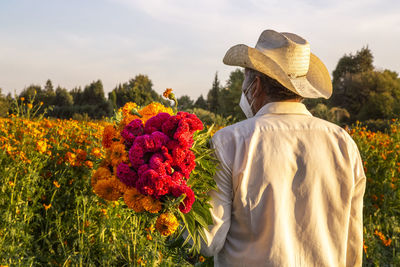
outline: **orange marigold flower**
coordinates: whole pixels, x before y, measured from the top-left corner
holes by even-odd
[[[202,256],[199,257],[199,262],[204,262],[205,260],[206,259]]]
[[[368,246],[366,244],[365,246],[365,241],[363,241],[363,247],[365,254],[367,254],[367,250]]]
[[[85,160],[87,156],[87,152],[81,149],[77,149],[75,152],[77,155],[76,159],[83,162],[84,160],[85,162]]]
[[[386,240],[383,240],[384,245],[386,246],[390,246],[390,245],[392,241],[392,239],[390,238]]]
[[[141,266],[145,266],[147,263],[147,261],[142,259],[141,256],[137,261],[137,263],[141,265]]]
[[[136,212],[140,212],[144,211],[141,200],[144,196],[137,191],[136,188],[131,188],[127,190],[126,190],[124,194],[124,201],[128,208],[132,209]]]
[[[159,200],[155,199],[150,196],[146,196],[141,199],[141,201],[142,205],[145,210],[151,213],[157,213],[161,210],[162,206],[161,202]]]
[[[100,180],[104,179],[108,179],[111,178],[112,175],[109,169],[104,167],[99,167],[93,175],[91,179],[91,183],[92,187],[94,187],[96,183]]]
[[[150,234],[146,234],[148,235],[146,236],[147,240],[152,240],[152,236]]]
[[[104,179],[100,180],[95,184],[94,188],[94,192],[100,197],[106,200],[111,201],[115,201],[119,199],[122,195],[122,193],[118,188],[118,180],[114,177],[110,179]]]
[[[116,136],[116,131],[113,125],[107,125],[104,129],[103,133],[102,142],[103,147],[108,148],[112,145],[113,141],[113,140]]]
[[[120,163],[129,161],[128,160],[128,154],[126,150],[125,149],[125,145],[121,143],[113,143],[110,148],[110,157],[111,163],[113,166],[117,166]]]
[[[89,161],[85,161],[85,166],[86,166],[91,169],[93,168],[93,162],[88,160]]]
[[[61,187],[60,186],[60,185],[57,181],[53,181],[54,186],[57,188]]]
[[[43,205],[45,209],[46,210],[47,210],[51,207],[51,203],[48,205],[47,205],[43,203]]]
[[[163,236],[168,236],[175,232],[179,225],[179,223],[174,215],[170,213],[162,213],[157,219],[156,224],[156,228],[160,233]]]
[[[172,92],[172,88],[166,88],[166,89],[163,94],[163,95],[165,98],[169,98],[169,96]]]
[[[23,97],[21,97],[20,100],[23,101],[26,99]]]
[[[65,161],[71,165],[75,165],[76,161],[76,154],[75,154],[71,152],[67,152],[65,156]]]
[[[33,107],[34,106],[30,103],[27,104],[28,109],[32,109]]]

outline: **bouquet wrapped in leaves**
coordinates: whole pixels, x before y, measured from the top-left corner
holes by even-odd
[[[138,217],[141,223],[134,227],[144,227],[151,230],[152,235],[159,235],[158,242],[162,239],[163,245],[178,244],[181,248],[189,247],[188,251],[192,256],[200,251],[201,238],[205,239],[204,229],[212,223],[207,194],[209,190],[216,188],[213,178],[217,164],[212,156],[212,150],[209,146],[209,140],[212,129],[204,129],[203,124],[195,114],[175,111],[158,103],[154,102],[142,108],[133,103],[127,103],[116,115],[113,123],[105,127],[102,144],[106,152],[106,156],[92,176],[91,182],[94,192],[103,199],[109,201],[120,201]],[[176,101],[173,94],[168,90],[163,95]],[[183,241],[182,234],[185,230],[188,234],[187,238]],[[152,242],[154,237],[147,237],[148,244]],[[191,246],[186,246],[192,239]]]

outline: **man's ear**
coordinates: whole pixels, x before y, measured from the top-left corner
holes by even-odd
[[[252,93],[252,97],[255,98],[259,97],[263,92],[263,90],[261,84],[261,80],[259,76],[256,76],[255,79],[255,87]]]

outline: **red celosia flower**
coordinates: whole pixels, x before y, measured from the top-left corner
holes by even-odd
[[[163,195],[167,194],[169,190],[168,176],[163,175],[159,175],[155,170],[149,169],[140,176],[136,184],[136,187],[139,191],[140,192],[145,195],[150,195],[156,198],[158,198]]]
[[[172,173],[171,164],[170,166],[169,162],[165,162],[165,159],[161,153],[156,153],[152,155],[149,161],[149,167],[157,172],[158,174],[163,175],[171,174]]]
[[[150,134],[156,131],[161,131],[163,123],[168,119],[171,115],[167,113],[160,113],[155,116],[151,118],[146,122],[144,131],[146,132],[144,133]]]
[[[124,163],[120,163],[117,167],[117,176],[121,182],[122,182],[128,186],[134,187],[136,183],[138,176],[136,172],[129,167],[130,166]]]
[[[144,127],[143,128],[143,123],[140,119],[136,119],[132,121],[126,126],[125,127],[121,133],[121,135],[128,143],[132,144],[137,136],[142,135]]]
[[[193,204],[195,200],[195,196],[193,190],[189,187],[186,185],[181,185],[172,189],[172,194],[176,197],[178,197],[182,195],[183,194],[187,195],[186,196],[183,201],[179,206],[180,211],[183,213],[187,213],[190,211]]]

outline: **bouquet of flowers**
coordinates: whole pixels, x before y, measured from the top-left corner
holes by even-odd
[[[106,155],[93,175],[91,181],[94,192],[103,199],[109,201],[118,201],[122,199],[127,208],[132,209],[137,216],[141,216],[149,228],[154,226],[162,237],[171,236],[165,242],[183,247],[192,239],[192,245],[189,251],[193,253],[200,250],[201,238],[205,239],[203,229],[212,223],[207,194],[209,190],[216,188],[213,179],[216,165],[208,142],[212,129],[204,129],[203,124],[196,115],[185,112],[178,112],[159,103],[154,102],[142,108],[133,103],[128,103],[117,113],[114,123],[105,127],[102,142]],[[175,108],[178,104],[170,88],[163,93],[165,97],[175,101]],[[181,235],[186,230],[189,236],[183,241]]]

